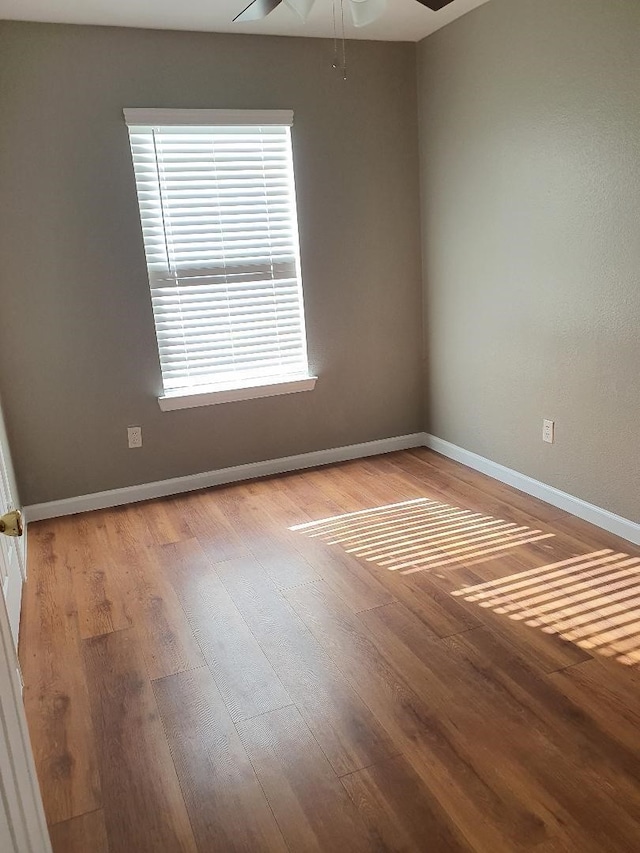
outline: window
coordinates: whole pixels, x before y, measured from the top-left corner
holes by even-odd
[[[316,384],[308,369],[290,130],[294,114],[285,111],[158,110],[125,109],[130,138],[164,390],[159,403],[164,410],[310,389]]]

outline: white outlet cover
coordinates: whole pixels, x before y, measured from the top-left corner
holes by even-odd
[[[138,448],[142,447],[143,440],[142,439],[142,428],[138,426],[133,427],[127,427],[128,441],[128,447],[131,449]]]

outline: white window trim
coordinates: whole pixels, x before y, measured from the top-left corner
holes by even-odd
[[[127,108],[123,110],[126,125],[130,128],[145,127],[188,126],[267,126],[292,127],[294,116],[293,110],[235,110],[213,109],[169,109]],[[241,384],[185,387],[166,391],[157,398],[162,411],[169,411],[313,390],[318,377],[306,373],[262,381],[253,379]],[[294,213],[293,229],[295,229],[297,246],[298,219]],[[302,333],[306,342],[304,310],[302,316]],[[298,280],[300,275],[298,258]]]
[[[292,110],[233,110],[211,109],[167,109],[125,108],[123,112],[127,126],[213,126],[217,125],[222,126],[228,125],[235,126],[292,126],[294,114]]]
[[[161,395],[158,399],[159,404],[162,411],[172,411],[238,401],[255,399],[314,390],[317,380],[316,375],[297,378],[288,377],[279,381],[272,381],[267,384],[252,385],[244,387],[200,387],[191,392],[181,389]]]

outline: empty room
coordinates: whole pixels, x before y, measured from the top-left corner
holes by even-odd
[[[630,0],[0,0],[0,852],[13,853],[637,853],[640,839],[640,2]]]

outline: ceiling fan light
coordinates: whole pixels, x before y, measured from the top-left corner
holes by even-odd
[[[285,4],[299,15],[304,22],[306,20],[314,4],[315,0],[284,0]]]
[[[384,12],[386,8],[386,0],[349,0],[349,5],[355,27],[363,27],[377,20]]]

